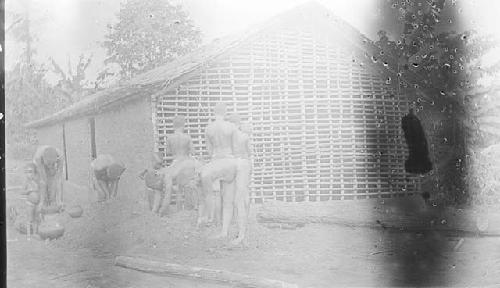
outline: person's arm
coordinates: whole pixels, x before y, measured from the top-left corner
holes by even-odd
[[[97,198],[102,198],[98,200],[107,200],[111,196],[110,192],[111,192],[106,182],[102,180],[96,179],[97,185],[97,191],[100,196],[100,197]],[[105,197],[102,197],[103,196]],[[105,199],[102,199],[103,198]]]
[[[246,148],[248,157],[251,158],[253,156],[252,153],[252,144],[250,139],[248,136],[246,143]]]
[[[148,171],[148,169],[146,169],[142,171],[138,176],[140,179],[144,180],[145,175]]]
[[[172,155],[172,151],[170,143],[168,136],[167,137],[165,148],[166,155]]]
[[[190,156],[194,155],[194,148],[192,140],[190,136],[188,135],[187,134],[188,140],[188,155]]]
[[[46,182],[40,181],[39,186],[39,188],[40,200],[37,208],[40,212],[43,206],[44,208],[46,204],[46,202],[45,204],[47,198],[48,188],[48,186]]]
[[[207,153],[208,151],[209,160],[212,157],[213,153],[213,147],[211,141],[211,137],[210,139],[208,128],[205,131],[205,140],[207,148]]]
[[[239,133],[238,128],[234,125],[232,125],[231,142],[232,155],[235,155],[235,152],[238,151],[238,148],[235,146],[238,145],[238,141]]]
[[[47,176],[44,162],[43,161],[43,157],[42,159],[41,155],[35,155],[33,161],[36,167],[36,170],[38,174],[39,180],[42,183],[47,183]]]

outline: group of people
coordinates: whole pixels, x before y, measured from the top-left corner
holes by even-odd
[[[43,215],[47,213],[60,211],[63,207],[63,189],[62,184],[63,160],[60,151],[53,147],[49,146],[39,146],[35,153],[32,161],[26,165],[24,171],[26,176],[26,180],[23,189],[23,193],[26,197],[26,202],[28,207],[27,212],[27,225],[21,227],[25,227],[27,233],[37,233],[39,225],[43,219]]]
[[[206,128],[205,134],[209,161],[204,161],[193,157],[193,144],[190,136],[184,132],[185,120],[183,116],[174,116],[173,123],[174,132],[167,137],[167,153],[173,156],[173,162],[165,168],[163,164],[163,156],[159,153],[154,153],[152,159],[152,169],[146,170],[139,175],[146,183],[148,189],[147,200],[150,210],[161,216],[169,213],[172,194],[176,190],[176,205],[179,210],[185,204],[198,209],[197,226],[211,223],[222,224],[222,229],[216,237],[227,237],[233,214],[237,214],[239,233],[233,243],[237,244],[244,240],[247,227],[250,200],[249,189],[251,170],[251,161],[250,130],[248,125],[242,125],[240,117],[236,114],[227,115],[225,103],[218,103],[214,109],[215,119]],[[25,169],[27,181],[24,188],[29,208],[29,222],[35,232],[45,209],[60,211],[63,207],[62,179],[63,169],[63,160],[59,151],[52,146],[40,146],[36,152],[32,163],[28,164]],[[123,163],[115,160],[111,155],[101,154],[90,163],[91,186],[97,193],[97,201],[106,201],[116,197],[120,178],[126,168]]]
[[[240,117],[236,114],[226,115],[226,104],[219,103],[214,108],[215,120],[208,125],[205,132],[207,149],[210,158],[206,163],[193,157],[193,144],[190,136],[184,132],[185,120],[184,116],[176,116],[173,120],[174,132],[167,136],[166,148],[168,154],[172,155],[174,161],[168,166],[163,168],[161,155],[155,153],[152,158],[152,169],[145,170],[139,176],[144,179],[149,190],[147,197],[150,210],[161,216],[169,213],[169,209],[174,187],[176,187],[176,204],[178,209],[184,203],[198,208],[197,226],[213,222],[217,224],[222,222],[222,230],[216,237],[227,237],[230,223],[235,212],[238,216],[239,233],[233,243],[237,244],[245,239],[250,200],[249,195],[249,189],[251,170],[251,158],[250,130],[248,125],[242,125]]]

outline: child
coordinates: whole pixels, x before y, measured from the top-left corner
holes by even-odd
[[[38,225],[41,219],[40,206],[39,208],[40,198],[40,194],[37,173],[36,167],[34,163],[28,163],[25,167],[26,182],[25,182],[22,193],[26,196],[26,203],[28,207],[27,212],[27,223],[26,232],[29,233],[32,231],[35,235],[38,231]]]
[[[162,171],[163,165],[162,166],[163,161],[160,153],[153,153],[152,160],[152,170],[146,169],[138,176],[145,181],[146,187],[146,200],[148,201],[149,209],[155,214],[159,213],[163,199],[164,195],[163,175]]]

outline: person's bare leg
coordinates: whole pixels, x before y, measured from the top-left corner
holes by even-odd
[[[184,186],[183,185],[184,197],[184,209],[188,210],[192,210],[194,201],[193,200],[193,195],[194,189],[191,184],[192,183],[189,183]]]
[[[107,200],[110,200],[112,195],[112,181],[106,181],[107,193]]]
[[[237,245],[241,243],[241,242],[245,240],[245,238],[248,226],[248,221],[249,207],[250,201],[249,197],[245,197],[245,195],[241,195],[243,199],[236,199],[236,203],[238,214],[238,227],[239,229],[237,238],[232,241],[232,244]]]
[[[153,189],[154,195],[152,211],[152,212],[156,214],[159,213],[159,212],[163,199],[164,196],[162,191],[158,190],[155,189],[154,191]]]
[[[212,222],[217,226],[219,226],[222,222],[222,202],[223,186],[221,182],[222,181],[217,181],[217,186],[219,186],[219,189],[213,193],[213,202],[214,204],[212,212],[212,217],[211,222]]]
[[[170,212],[170,205],[172,192],[173,180],[171,176],[171,175],[166,174],[164,178],[164,187],[165,191],[163,199],[160,210],[159,211],[159,215],[162,216],[168,215]]]
[[[33,205],[29,204],[27,213],[28,219],[28,223],[27,228],[28,238],[31,236],[29,236],[31,231],[32,232],[32,234],[36,234],[37,233],[36,228],[35,213],[36,210],[35,205]],[[30,232],[30,228],[31,230]]]
[[[214,200],[213,215],[212,222],[216,225],[214,226],[219,226],[222,222],[222,196],[221,198],[222,192],[222,187],[221,190],[217,191],[214,192],[213,199]]]
[[[209,193],[211,194],[205,195],[205,209],[203,217],[203,223],[207,225],[213,223],[215,204],[215,199],[213,194],[214,192],[213,191]]]
[[[203,195],[201,195],[199,200],[198,209],[198,213],[197,224],[196,223],[197,230],[203,224],[206,218],[206,211],[207,201],[205,196]]]
[[[119,179],[111,181],[111,189],[110,187],[111,196],[112,198],[116,198],[117,197],[117,193],[118,187]]]
[[[154,209],[153,210],[154,205],[156,190],[150,189],[151,188],[146,188],[145,194],[146,192],[146,197],[145,202],[146,200],[148,205],[149,211],[153,211]]]
[[[217,180],[212,182],[212,195],[207,198],[210,200],[208,200],[210,204],[207,209],[208,209],[207,214],[208,212],[208,223],[213,225],[218,226],[221,224],[222,220],[222,215],[221,217],[222,209],[222,198],[221,196],[222,184],[220,180]]]
[[[202,196],[200,202],[199,215],[197,225],[199,226],[204,223],[208,222],[209,219],[212,213],[213,207],[213,183],[211,174],[203,171],[201,175],[202,191]]]
[[[113,185],[113,181],[109,181],[108,179],[107,183],[108,191],[107,199],[109,200],[112,199],[114,186]]]
[[[47,206],[51,206],[56,203],[55,199],[56,191],[56,186],[55,177],[48,177],[47,182]]]
[[[98,196],[98,201],[101,202],[107,200],[107,196],[108,194],[107,190],[108,190],[107,184],[105,181],[96,179],[96,188]]]
[[[237,210],[238,227],[239,229],[237,238],[232,241],[232,244],[237,245],[244,241],[248,227],[248,220],[250,200],[249,193],[250,173],[250,164],[248,160],[243,160],[243,159],[238,162],[238,173],[236,177],[235,203]]]
[[[57,188],[56,201],[57,205],[62,206],[64,205],[64,186],[63,182],[62,173],[57,176],[57,184],[58,182]]]
[[[229,228],[232,219],[234,206],[235,181],[234,180],[230,182],[224,182],[222,191],[223,189],[222,201],[223,205],[222,210],[222,228],[220,234],[216,235],[215,238],[224,238],[228,236]]]
[[[176,211],[180,211],[183,210],[183,196],[182,198],[183,194],[185,198],[184,191],[184,187],[180,183],[177,185],[176,198]]]

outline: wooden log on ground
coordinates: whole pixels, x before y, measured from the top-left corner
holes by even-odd
[[[178,277],[192,279],[218,282],[228,284],[233,287],[272,288],[287,288],[298,287],[297,285],[288,283],[281,281],[255,277],[223,270],[218,270],[188,266],[136,257],[122,256],[118,256],[115,260],[115,265],[122,267],[139,271],[161,275]]]
[[[317,202],[287,202],[275,201],[263,204],[257,214],[257,220],[261,223],[282,223],[295,224],[320,223],[353,227],[381,228],[405,231],[418,232],[433,230],[460,234],[466,236],[474,235],[491,236],[500,236],[500,215],[496,214],[485,215],[481,216],[470,210],[431,206],[424,203],[420,196],[397,198]],[[488,228],[478,228],[478,217],[488,217]]]

